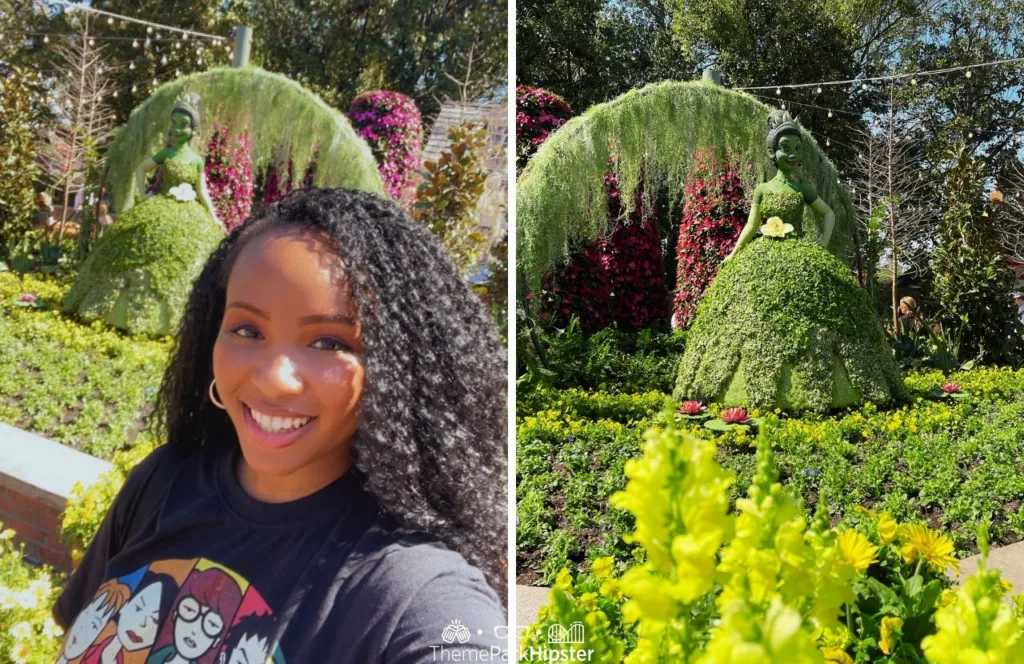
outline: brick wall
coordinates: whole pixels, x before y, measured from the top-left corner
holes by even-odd
[[[15,541],[25,545],[25,554],[32,562],[48,564],[64,571],[71,571],[71,558],[69,548],[60,538],[60,517],[74,483],[92,484],[111,467],[108,462],[95,458],[31,433],[0,423],[0,520],[5,528],[16,530]]]

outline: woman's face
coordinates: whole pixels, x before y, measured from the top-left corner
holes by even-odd
[[[226,294],[226,307],[212,358],[218,394],[236,428],[246,464],[255,474],[270,478],[316,477],[322,486],[324,469],[333,468],[335,478],[351,464],[351,441],[360,423],[359,405],[364,385],[363,348],[356,304],[349,293],[339,259],[324,241],[305,232],[293,231],[271,231],[251,240],[240,253],[229,276]]]
[[[188,114],[179,111],[172,113],[171,117],[170,138],[171,143],[176,146],[180,146],[188,142],[191,138],[193,134],[193,129],[191,119]]]
[[[132,598],[120,611],[117,626],[117,637],[126,650],[133,651],[151,647],[156,639],[160,618],[159,611],[163,589],[160,583],[151,583]]]
[[[794,135],[788,134],[781,137],[778,142],[778,146],[775,153],[775,160],[777,165],[780,170],[787,174],[793,172],[801,166],[801,152],[802,142],[800,138]]]

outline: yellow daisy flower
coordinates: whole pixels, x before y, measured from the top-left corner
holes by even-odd
[[[880,647],[883,653],[887,655],[891,655],[896,644],[895,631],[900,629],[904,622],[902,618],[885,616],[882,619],[880,631],[881,635]]]
[[[942,573],[948,566],[959,571],[959,564],[957,559],[953,556],[954,546],[951,540],[946,536],[920,525],[905,525],[901,527],[900,539],[904,544],[900,552],[904,560],[908,563],[914,563],[919,557],[926,560],[936,572]]]
[[[859,572],[863,571],[878,561],[877,555],[878,550],[864,535],[853,530],[846,530],[838,535],[838,542],[842,555],[842,560],[853,567]]]
[[[882,512],[878,518],[878,531],[884,545],[889,543],[896,539],[898,528],[898,524],[888,513]]]

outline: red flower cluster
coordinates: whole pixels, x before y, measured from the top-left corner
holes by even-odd
[[[704,412],[706,409],[702,402],[694,400],[687,400],[682,403],[678,409],[679,412],[685,415],[698,415]]]
[[[225,127],[215,126],[213,135],[208,145],[205,172],[207,187],[218,216],[228,231],[241,224],[250,214],[254,193],[253,172],[251,154],[251,143],[247,134],[236,135]]]
[[[394,200],[411,205],[415,197],[412,187],[414,175],[420,167],[420,154],[422,150],[423,134],[421,113],[413,99],[400,93],[388,91],[373,91],[360,94],[354,99],[348,116],[355,130],[369,145],[375,158],[388,195]]]
[[[677,281],[672,323],[674,327],[687,327],[692,320],[704,292],[714,278],[725,257],[732,251],[749,213],[742,183],[740,165],[729,158],[717,159],[711,154],[698,152],[695,156],[695,167],[685,186],[683,211],[677,243]],[[751,169],[752,165],[748,163],[745,168]]]
[[[741,407],[728,408],[720,415],[720,419],[727,424],[741,424],[746,425],[751,423],[747,410]]]
[[[941,390],[945,393],[949,394],[953,394],[960,393],[962,390],[958,384],[954,382],[948,382],[941,386]]]
[[[516,141],[517,175],[522,172],[531,157],[552,132],[566,123],[573,113],[571,107],[560,97],[543,89],[518,86],[516,92],[517,115],[516,120]]]
[[[568,265],[554,268],[545,277],[541,298],[541,317],[544,322],[564,324],[572,314],[578,316],[584,329],[597,330],[616,322],[625,328],[642,329],[668,317],[668,296],[664,279],[660,236],[653,218],[653,211],[643,207],[639,197],[627,223],[617,220],[622,208],[614,174],[604,177],[608,188],[608,205],[612,231],[609,237],[593,241],[580,255],[574,256]]]
[[[291,182],[294,172],[293,162],[289,158],[287,176],[283,179],[275,167],[268,170],[264,182],[261,202],[263,206],[269,205],[282,198],[293,190]],[[314,161],[308,168],[299,189],[305,190],[312,187],[316,165]]]

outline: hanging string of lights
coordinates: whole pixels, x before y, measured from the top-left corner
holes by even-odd
[[[67,11],[73,11],[90,13],[106,17],[109,25],[113,25],[115,21],[119,21],[141,25],[147,27],[147,33],[151,34],[156,30],[166,31],[183,35],[183,39],[188,39],[189,36],[216,40],[221,41],[226,39],[225,37],[153,22],[117,14],[94,8],[88,5],[71,2],[67,0],[40,0],[46,4],[63,7]]]

